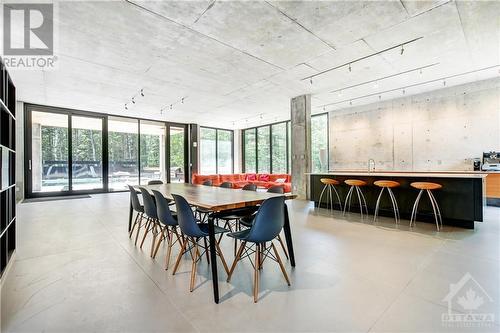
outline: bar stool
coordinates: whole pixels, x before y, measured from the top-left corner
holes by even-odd
[[[345,184],[350,185],[350,188],[345,200],[344,209],[343,215],[345,215],[346,211],[350,211],[350,205],[352,197],[352,194],[355,190],[359,201],[361,217],[363,217],[363,204],[365,209],[366,215],[368,215],[368,211],[366,202],[365,198],[361,189],[361,187],[368,185],[365,181],[356,179],[349,179],[344,181]]]
[[[339,181],[329,178],[321,178],[320,181],[324,186],[319,198],[318,207],[321,207],[322,199],[323,195],[326,190],[326,201],[327,199],[326,206],[327,210],[328,208],[328,202],[330,202],[330,209],[333,210],[333,197],[332,188],[335,193],[339,203],[341,212],[343,210],[341,200],[337,190],[336,190],[335,186],[339,185]]]
[[[442,227],[442,219],[439,207],[437,202],[431,191],[436,190],[442,188],[441,184],[429,182],[414,182],[409,185],[413,187],[420,190],[413,207],[410,222],[410,227],[416,223],[416,218],[418,205],[423,192],[426,191],[428,195],[433,209],[436,225],[438,232]]]
[[[391,200],[393,208],[396,224],[400,224],[399,223],[400,218],[399,211],[396,199],[391,189],[392,188],[399,187],[400,183],[395,181],[387,180],[380,180],[374,182],[374,185],[380,187],[381,189],[376,204],[374,215],[374,222],[376,222],[377,216],[378,214],[380,201],[383,193],[386,188],[388,190],[387,191]]]

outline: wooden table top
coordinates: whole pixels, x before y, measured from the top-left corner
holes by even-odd
[[[266,199],[277,196],[285,196],[286,200],[296,198],[296,195],[290,193],[280,194],[263,192],[247,191],[239,189],[230,189],[212,186],[195,185],[186,183],[171,183],[159,185],[146,185],[142,186],[150,191],[156,190],[163,194],[167,199],[173,199],[171,193],[183,196],[190,204],[200,207],[208,209],[212,211],[220,211],[257,205],[262,203]],[[134,186],[137,190],[140,186]]]

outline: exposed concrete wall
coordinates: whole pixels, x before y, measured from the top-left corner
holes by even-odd
[[[336,111],[329,112],[330,128],[330,169],[367,169],[368,159],[373,158],[376,162],[376,170],[411,170],[415,171],[438,170],[472,170],[472,158],[482,157],[483,151],[500,150],[500,78],[496,78],[438,90],[427,93]]]
[[[291,164],[292,186],[292,191],[297,194],[299,199],[305,199],[309,197],[308,192],[309,188],[308,183],[309,177],[304,174],[311,171],[310,161],[311,125],[311,95],[302,95],[291,99]]]

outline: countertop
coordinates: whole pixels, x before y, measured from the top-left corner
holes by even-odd
[[[386,176],[391,177],[424,177],[447,178],[485,178],[488,174],[493,173],[499,173],[498,171],[494,171],[490,172],[486,171],[442,171],[432,172],[424,171],[420,172],[416,171],[376,171],[370,172],[366,171],[346,170],[341,170],[337,171],[330,171],[322,173],[305,173],[311,175],[326,175],[359,176],[378,176],[382,177]]]

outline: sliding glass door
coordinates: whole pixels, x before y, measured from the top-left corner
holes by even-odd
[[[28,161],[28,169],[30,173],[29,180],[31,184],[31,190],[35,193],[54,192],[69,191],[69,143],[68,137],[69,129],[69,116],[65,114],[61,114],[38,111],[31,112],[31,131],[27,134],[32,138],[30,143],[32,156]]]
[[[61,195],[79,193],[92,193],[129,190],[127,185],[144,185],[153,180],[160,180],[164,182],[185,182],[189,180],[187,176],[188,164],[188,141],[186,125],[180,124],[123,117],[110,116],[88,112],[31,105],[26,105],[25,117],[26,127],[25,162],[27,166],[25,175],[26,187],[26,197]]]
[[[43,107],[32,109],[27,115],[28,127],[26,138],[28,142],[26,153],[27,161],[27,186],[29,194],[51,194],[70,193],[75,191],[88,192],[99,192],[104,190],[103,159],[103,128],[104,118],[99,116],[84,116],[63,112],[54,112]]]

